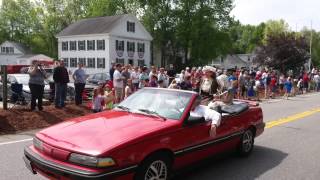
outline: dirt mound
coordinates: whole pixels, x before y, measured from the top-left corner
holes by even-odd
[[[81,116],[92,113],[87,107],[83,106],[76,106],[71,104],[62,109],[57,109],[53,106],[44,106],[44,111],[36,111],[30,112],[30,110],[25,107],[17,107],[8,111],[0,110],[0,134],[10,134],[15,133],[21,131],[36,129],[40,128],[44,128],[55,124],[72,118]]]

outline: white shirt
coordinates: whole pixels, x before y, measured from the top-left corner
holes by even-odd
[[[217,82],[219,83],[220,87],[220,89],[227,89],[228,87],[228,76],[224,74],[221,75],[217,77]]]
[[[211,121],[211,124],[214,125],[219,126],[221,122],[221,114],[217,112],[216,111],[211,109],[207,106],[202,105],[198,105],[194,110],[190,112],[190,116],[197,117],[204,117],[206,121]]]
[[[121,88],[123,88],[123,80],[121,78],[122,78],[122,77],[121,73],[117,70],[115,70],[113,78],[113,81],[114,87]],[[121,81],[117,81],[120,79],[122,80]]]
[[[132,83],[137,84],[135,83],[139,83],[139,79],[140,73],[138,72],[133,71],[131,74]]]
[[[317,73],[314,77],[314,81],[317,83],[320,82],[320,77]]]

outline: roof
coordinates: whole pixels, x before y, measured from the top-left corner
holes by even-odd
[[[6,43],[10,43],[11,44],[21,52],[24,54],[30,54],[31,52],[31,51],[26,45],[16,42],[8,41],[6,41],[2,44]]]
[[[100,17],[99,17],[84,19],[78,21],[70,25],[58,34],[57,36],[67,36],[78,35],[97,34],[103,34],[111,32],[111,31],[122,17],[126,16],[126,14],[122,15],[110,16]]]

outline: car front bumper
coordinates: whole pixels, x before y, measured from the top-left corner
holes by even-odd
[[[48,178],[53,179],[74,179],[78,180],[87,179],[92,179],[96,180],[105,179],[119,179],[117,178],[126,179],[132,179],[134,172],[138,166],[134,165],[129,167],[118,169],[106,172],[101,173],[86,171],[65,166],[61,165],[57,165],[57,164],[49,160],[45,159],[35,152],[29,147],[24,148],[24,156],[23,158],[27,168],[34,174],[40,173]]]

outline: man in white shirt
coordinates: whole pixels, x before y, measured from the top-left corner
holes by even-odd
[[[140,77],[139,69],[138,67],[134,67],[134,71],[131,72],[131,77],[134,89],[134,91],[137,91],[139,87],[139,75]]]
[[[209,133],[209,134],[211,137],[215,137],[216,135],[216,130],[219,125],[220,125],[221,121],[221,114],[212,109],[211,110],[208,106],[200,105],[201,103],[201,97],[199,96],[195,101],[192,107],[190,112],[190,116],[195,117],[204,117],[206,121],[211,121],[211,127]]]
[[[123,98],[123,91],[124,85],[123,81],[124,79],[121,74],[121,64],[117,64],[116,66],[116,70],[114,71],[113,80],[113,84],[115,89],[115,93],[116,103],[120,103]]]
[[[219,84],[220,91],[223,91],[227,89],[228,87],[228,81],[227,70],[224,70],[223,73],[217,73],[220,75],[217,77],[217,81]]]

